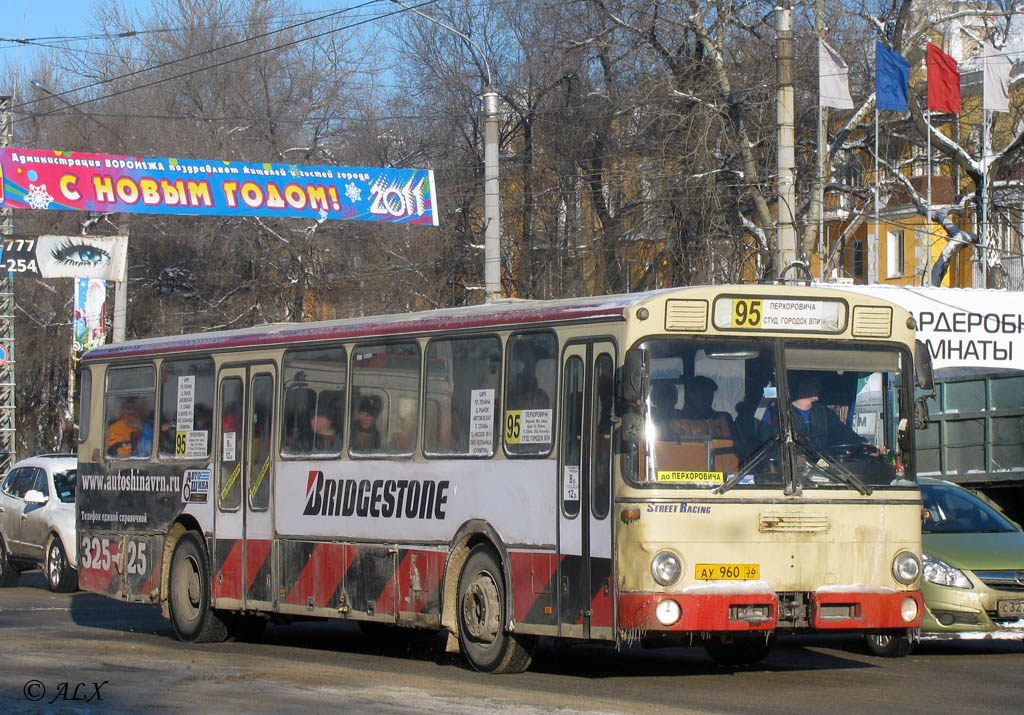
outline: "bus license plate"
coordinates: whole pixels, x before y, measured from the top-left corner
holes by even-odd
[[[759,564],[695,564],[695,579],[700,580],[758,580],[760,576]]]
[[[1024,617],[1024,600],[999,600],[997,603],[997,615],[1000,617]]]

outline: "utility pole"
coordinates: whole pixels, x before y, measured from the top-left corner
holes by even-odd
[[[795,158],[793,63],[794,65],[791,0],[781,0],[776,8],[777,90],[777,125],[778,137],[777,156],[778,216],[777,223],[778,259],[777,274],[781,277],[786,267],[797,260],[794,208],[795,204],[795,181],[794,176]]]
[[[13,280],[8,272],[2,272],[0,276],[0,344],[3,348],[6,359],[0,367],[0,448],[3,452],[0,456],[0,473],[6,473],[16,454],[16,418],[15,399],[16,395],[15,370],[14,305]],[[9,147],[12,140],[12,129],[11,98],[7,96],[0,96],[0,147]],[[8,208],[0,208],[0,241],[13,233],[13,221],[12,210]],[[2,182],[3,178],[0,174],[0,197],[3,191]]]
[[[484,141],[485,170],[484,175],[484,216],[485,220],[484,249],[484,280],[485,302],[492,302],[502,297],[500,277],[501,260],[500,233],[499,154],[499,126],[498,95],[493,88],[491,71],[486,55],[480,46],[462,31],[400,0],[392,0],[396,3],[429,21],[457,35],[478,52],[484,65],[486,76],[486,86],[481,96],[483,103],[485,124]]]

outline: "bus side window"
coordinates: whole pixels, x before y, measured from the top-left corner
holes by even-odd
[[[107,373],[107,395],[105,399],[106,426],[105,441],[105,453],[108,458],[148,458],[152,453],[154,391],[154,368],[150,365],[110,369]]]
[[[495,447],[495,427],[500,375],[501,347],[499,339],[494,336],[458,339],[440,339],[432,341],[427,349],[426,408],[424,450],[428,455],[492,457]]]
[[[508,342],[505,392],[506,396],[503,426],[506,449],[510,454],[546,455],[553,448],[554,433],[553,402],[551,396],[555,394],[557,383],[557,339],[553,333],[530,333],[511,336]]]
[[[285,456],[338,456],[341,452],[345,411],[347,365],[345,348],[340,347],[311,350],[290,351],[285,355],[283,372],[284,382],[284,410],[281,422],[281,453]]]
[[[353,351],[352,384],[350,410],[351,416],[349,447],[351,453],[359,456],[378,455],[408,456],[413,453],[419,429],[420,353],[416,342],[357,346]]]
[[[159,435],[157,441],[160,456],[165,458],[202,459],[209,455],[213,437],[214,367],[212,359],[199,358],[184,360],[165,361],[161,367],[161,378]]]

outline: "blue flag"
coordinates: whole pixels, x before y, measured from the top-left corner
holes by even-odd
[[[881,41],[876,41],[876,105],[878,109],[896,111],[904,113],[908,112],[907,93],[909,74],[909,64],[907,60],[897,53],[889,49]]]

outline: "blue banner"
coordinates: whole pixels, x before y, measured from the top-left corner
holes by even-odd
[[[170,158],[149,158],[72,152],[0,148],[0,205],[14,209],[103,211],[108,212],[224,216],[271,216],[438,225],[433,170],[270,164]]]

